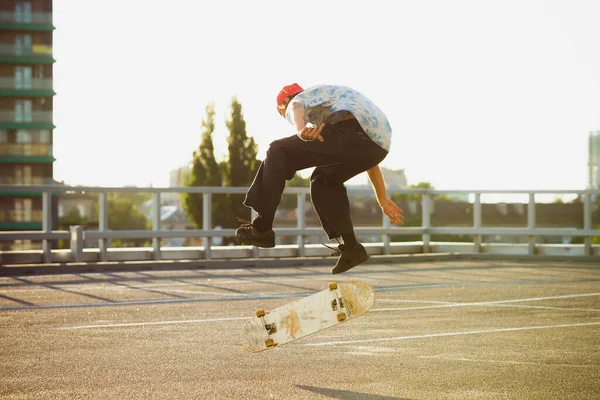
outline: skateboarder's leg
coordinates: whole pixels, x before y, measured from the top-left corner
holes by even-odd
[[[344,182],[378,164],[370,159],[362,159],[358,158],[351,162],[315,168],[311,177],[311,200],[324,229],[330,239],[337,238],[346,234],[353,235],[354,229],[351,219],[350,206],[349,200]]]
[[[333,239],[341,237],[341,231],[348,232],[353,230],[350,218],[350,205],[345,186],[328,178],[331,174],[331,171],[338,168],[339,164],[320,167],[316,167],[311,176],[310,185],[311,201],[323,228],[329,239]],[[347,219],[343,218],[347,215]]]
[[[253,182],[248,191],[243,205],[253,208],[258,214],[250,226],[244,226],[235,233],[239,241],[249,244],[266,247],[274,247],[274,235],[272,227],[276,210],[280,202],[286,180],[292,179],[296,172],[306,168],[334,163],[339,161],[338,148],[334,139],[329,137],[328,132],[324,131],[324,135],[329,139],[323,143],[317,142],[304,142],[295,135],[287,138],[281,139],[271,143],[265,158],[258,171]],[[267,236],[263,237],[264,232]]]
[[[356,241],[350,213],[350,204],[344,182],[360,173],[365,171],[380,163],[388,153],[363,136],[350,136],[344,147],[346,155],[339,164],[315,168],[311,178],[311,198],[323,227],[329,238],[343,237],[344,245],[340,245],[340,258],[332,271],[334,273],[341,273],[365,261],[368,257],[365,248]]]

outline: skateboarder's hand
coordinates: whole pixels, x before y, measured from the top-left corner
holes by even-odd
[[[384,201],[380,205],[383,211],[390,219],[395,225],[402,225],[404,220],[403,210],[390,199],[389,198]]]
[[[308,141],[319,140],[320,142],[324,142],[324,138],[320,135],[325,125],[323,122],[318,128],[311,126],[306,126],[300,131],[298,133],[299,138],[304,141]]]

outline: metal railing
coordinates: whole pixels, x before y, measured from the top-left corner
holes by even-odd
[[[48,25],[52,25],[52,13],[48,12],[38,12],[20,13],[12,11],[0,11],[0,23],[23,24],[31,24]]]
[[[12,77],[0,76],[0,89],[23,90],[36,90],[53,91],[53,78],[35,78],[35,77],[27,79],[23,78],[19,79]]]
[[[55,182],[52,178],[32,176],[33,177],[20,177],[0,176],[0,185],[23,185],[23,187],[27,188],[31,185],[49,185],[55,183]]]
[[[4,144],[0,144],[0,157],[7,156],[23,156],[46,157],[53,157],[53,146],[49,144],[33,143],[6,143]],[[50,178],[49,182],[44,182],[40,181],[36,182],[10,182],[0,181],[0,184],[46,184],[52,181]]]
[[[0,210],[0,222],[41,222],[43,218],[43,210]]]
[[[48,58],[52,59],[52,52],[53,54],[52,46],[43,44],[32,44],[31,46],[8,44],[0,44],[0,56],[32,56]]]
[[[53,111],[35,111],[27,112],[29,111],[18,112],[6,110],[0,110],[0,122],[10,122],[27,123],[31,122],[38,123],[53,123]]]
[[[111,239],[134,239],[143,238],[152,240],[152,256],[155,261],[164,259],[160,239],[167,238],[205,238],[202,254],[204,259],[211,259],[211,238],[234,236],[236,229],[212,229],[211,205],[213,194],[242,194],[247,192],[247,187],[184,187],[162,188],[112,187],[77,187],[56,185],[48,186],[34,186],[0,185],[0,192],[11,192],[34,191],[43,193],[42,231],[0,231],[0,241],[33,240],[42,241],[42,257],[45,262],[52,262],[50,242],[54,240],[71,240],[70,261],[83,261],[83,241],[98,241],[98,261],[108,261],[108,244]],[[593,197],[600,195],[600,190],[546,190],[542,191],[522,190],[441,190],[419,189],[388,189],[388,195],[396,194],[417,195],[421,196],[422,224],[416,227],[392,226],[388,218],[382,215],[380,226],[356,227],[356,234],[382,235],[381,254],[391,255],[392,244],[390,238],[396,235],[421,235],[421,241],[418,247],[422,253],[430,253],[432,249],[431,235],[472,235],[475,240],[469,245],[470,253],[480,253],[484,245],[481,238],[485,235],[524,236],[528,237],[527,254],[534,255],[538,246],[535,239],[542,236],[567,236],[583,238],[582,251],[583,256],[596,255],[591,242],[593,237],[600,237],[600,229],[592,229]],[[70,231],[53,231],[51,227],[52,219],[52,195],[68,193],[97,193],[99,205],[98,230],[85,230],[81,227],[71,227]],[[109,230],[108,225],[108,193],[152,193],[152,230]],[[162,193],[195,193],[203,195],[203,228],[191,230],[161,230],[160,207]],[[581,197],[583,204],[583,221],[575,222],[580,228],[549,228],[536,226],[536,196],[542,194],[565,195],[576,195]],[[484,227],[482,221],[482,205],[481,196],[490,194],[499,195],[524,195],[528,197],[526,227]],[[452,194],[473,197],[473,208],[472,227],[437,227],[431,225],[432,200],[435,196]],[[305,212],[297,212],[297,227],[276,228],[276,235],[296,236],[297,242],[295,255],[301,257],[306,255],[305,236],[324,234],[321,228],[306,226]],[[297,198],[297,210],[305,210],[308,188],[286,188],[284,194],[294,194]],[[372,189],[347,188],[350,196],[372,196]]]

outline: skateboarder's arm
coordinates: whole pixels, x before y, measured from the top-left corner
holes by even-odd
[[[291,113],[294,124],[297,130],[297,134],[301,140],[306,141],[318,140],[321,142],[325,141],[321,135],[321,132],[325,124],[322,124],[318,127],[314,126],[311,124],[307,125],[309,121],[306,121],[304,107],[303,105],[297,102],[293,102],[291,105]]]
[[[388,199],[384,177],[378,164],[367,171],[370,180],[376,195],[377,200],[382,210],[390,219],[394,224],[398,225],[403,224],[403,210],[390,199]]]

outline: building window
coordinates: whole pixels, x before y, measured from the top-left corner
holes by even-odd
[[[21,67],[17,66],[15,69],[15,77],[14,81],[16,89],[32,89],[32,67]]]
[[[3,144],[8,142],[8,135],[6,130],[0,130],[0,144]]]
[[[32,36],[28,34],[22,35],[17,35],[15,39],[15,55],[24,55],[31,54],[33,46],[32,45]]]
[[[41,130],[39,133],[39,142],[43,144],[49,144],[50,142],[50,131],[46,130]]]
[[[26,165],[22,166],[16,166],[15,171],[15,184],[31,184],[32,180],[32,167],[29,165]]]
[[[15,22],[28,23],[32,23],[32,5],[30,1],[18,1],[15,5]]]
[[[15,222],[28,222],[32,220],[32,199],[15,199],[14,207],[15,213]]]
[[[32,104],[31,100],[21,100],[15,102],[15,122],[32,122]]]
[[[33,136],[31,132],[22,130],[18,130],[17,132],[16,139],[17,144],[25,144],[32,143],[32,136]]]

